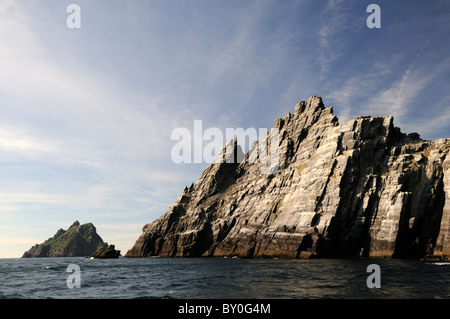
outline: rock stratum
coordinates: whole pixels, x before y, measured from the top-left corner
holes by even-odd
[[[213,163],[203,172],[197,182],[183,191],[179,197],[160,218],[144,226],[142,234],[124,257],[169,256],[219,256],[304,258],[315,257],[327,257],[445,258],[450,255],[450,138],[431,141],[422,140],[417,133],[405,134],[394,125],[393,116],[379,117],[362,116],[340,124],[331,107],[326,108],[320,97],[313,96],[295,105],[295,111],[274,122],[279,132],[279,169],[272,174],[260,174],[263,163],[251,161],[252,156],[257,156],[258,145],[247,153],[241,163]],[[234,144],[236,154],[240,151],[239,145]],[[270,134],[265,137],[270,142]]]
[[[91,223],[81,224],[76,220],[67,230],[59,229],[55,235],[44,242],[40,244],[37,244],[23,254],[22,258],[41,257],[68,257],[89,256],[98,251],[106,250],[108,246],[97,233],[95,226]]]

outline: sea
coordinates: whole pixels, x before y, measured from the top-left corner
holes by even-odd
[[[90,259],[82,257],[60,258],[8,258],[0,259],[0,299],[184,299],[372,299],[376,298],[403,299],[450,299],[450,262],[432,262],[415,260],[381,259],[252,259],[226,258],[140,258]]]

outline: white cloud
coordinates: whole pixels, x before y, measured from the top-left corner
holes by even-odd
[[[0,127],[0,153],[2,156],[0,159],[0,163],[5,162],[12,161],[19,158],[21,159],[38,160],[50,160],[53,155],[62,153],[63,151],[56,141],[42,138],[37,138],[18,128],[9,127],[5,126],[6,127]]]

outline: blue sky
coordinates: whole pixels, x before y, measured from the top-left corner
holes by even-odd
[[[75,220],[94,223],[103,239],[126,253],[140,234],[143,225],[158,218],[179,195],[184,186],[196,181],[207,164],[174,164],[170,156],[172,147],[171,132],[178,127],[193,128],[194,120],[203,120],[203,128],[271,128],[275,119],[293,111],[295,104],[313,95],[321,96],[327,106],[332,105],[341,122],[363,115],[381,116],[393,114],[395,125],[401,127],[403,132],[419,132],[424,139],[450,138],[450,2],[443,0],[426,1],[262,0],[186,0],[117,1],[5,0],[0,9],[0,257],[20,257],[24,251],[54,235],[59,228],[67,229]],[[81,29],[70,29],[66,27],[67,5],[77,3],[81,9]],[[381,7],[381,29],[368,29],[366,8],[373,2]]]

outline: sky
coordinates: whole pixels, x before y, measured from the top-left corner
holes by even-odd
[[[208,163],[174,163],[170,153],[176,143],[170,134],[179,127],[193,131],[194,121],[201,120],[204,128],[272,128],[275,120],[294,110],[294,105],[312,95],[322,96],[326,107],[332,105],[340,123],[362,115],[381,116],[394,115],[394,124],[406,133],[417,132],[425,139],[450,138],[450,1],[390,0],[144,0],[69,0],[3,0],[0,9],[0,258],[19,257],[32,246],[51,237],[61,228],[66,229],[76,220],[82,223],[92,222],[103,240],[116,246],[124,255],[140,235],[143,226],[161,216],[187,186],[198,179]],[[379,4],[381,28],[368,28],[368,4]],[[73,3],[80,7],[80,28],[69,28],[67,7]]]

